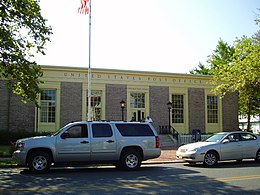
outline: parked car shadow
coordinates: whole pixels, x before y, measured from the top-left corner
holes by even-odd
[[[234,160],[230,161],[224,161],[218,162],[218,164],[212,167],[206,167],[208,168],[216,168],[214,169],[219,168],[221,169],[226,168],[231,168],[248,167],[260,167],[260,163],[255,161],[252,159],[253,160],[248,160],[238,161]],[[203,163],[191,164],[187,163],[187,165],[185,162],[184,166],[197,167],[205,168],[205,165],[204,167]]]

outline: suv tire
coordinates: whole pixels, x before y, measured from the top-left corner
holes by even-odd
[[[141,157],[140,153],[135,150],[126,150],[122,155],[120,159],[120,167],[121,167],[125,170],[137,170],[141,165]]]
[[[45,173],[49,171],[51,164],[51,158],[50,154],[44,151],[36,151],[29,155],[28,162],[29,170],[34,173]]]

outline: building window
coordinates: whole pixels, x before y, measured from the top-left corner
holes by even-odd
[[[55,119],[56,105],[56,90],[43,90],[41,94],[40,105],[41,105],[40,114],[40,122],[49,123],[55,123]]]
[[[92,90],[91,93],[91,120],[96,121],[100,121],[101,119],[101,99],[102,91],[100,90]],[[88,96],[87,98],[87,109],[88,107]]]
[[[184,123],[184,95],[174,95],[173,93],[172,98],[172,123]]]
[[[133,108],[145,108],[145,93],[131,93],[130,96],[130,107]]]
[[[218,123],[218,100],[217,96],[207,96],[207,113],[208,123]]]

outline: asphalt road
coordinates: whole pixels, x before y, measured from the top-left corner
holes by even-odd
[[[190,166],[185,163],[157,164],[149,165],[145,165],[138,171],[130,172],[118,170],[111,166],[92,167],[82,168],[65,168],[53,169],[49,174],[31,174],[26,170],[19,168],[12,168],[0,169],[0,194],[96,194],[164,194],[241,194],[260,194],[260,164],[253,161],[245,161],[241,163],[233,162],[224,162],[213,168],[206,168],[201,165]]]

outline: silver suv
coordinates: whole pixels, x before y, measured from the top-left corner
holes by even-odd
[[[65,126],[53,135],[21,139],[16,142],[16,150],[13,154],[13,157],[20,166],[28,166],[31,171],[37,173],[47,172],[50,168],[51,165],[57,166],[93,164],[113,164],[118,167],[128,170],[135,170],[139,168],[142,161],[159,157],[161,153],[159,138],[156,131],[152,125],[148,123],[128,122],[74,122]]]

